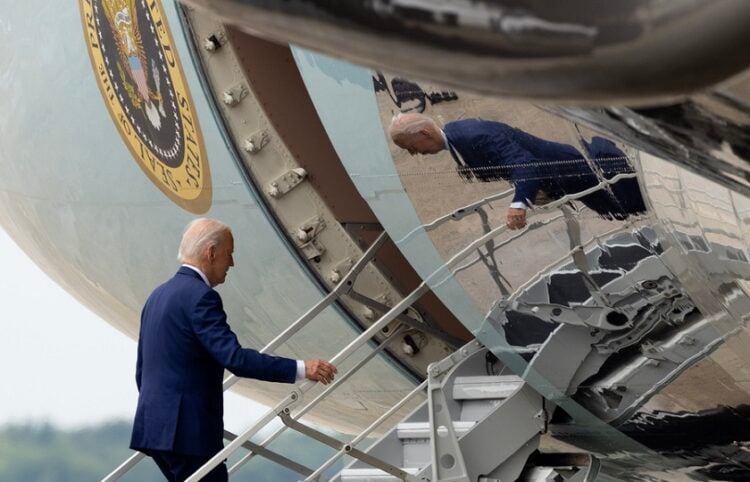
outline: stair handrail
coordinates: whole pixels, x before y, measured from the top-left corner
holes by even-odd
[[[346,372],[337,376],[333,383],[329,384],[325,389],[312,400],[292,415],[292,419],[296,420],[300,418],[314,407],[353,375],[376,355],[385,349],[390,342],[399,337],[405,330],[406,326],[402,325],[395,330],[373,350],[353,367]],[[229,469],[229,475],[231,475],[257,455],[254,451],[249,451]],[[266,447],[285,431],[289,428],[285,425],[281,425],[268,437],[258,444],[261,447]]]
[[[342,449],[337,452],[332,456],[317,469],[305,479],[301,482],[309,482],[318,479],[323,472],[329,468],[350,451],[354,447],[367,437],[370,433],[399,410],[415,396],[426,388],[428,382],[426,379],[387,411],[384,413],[363,430]]]

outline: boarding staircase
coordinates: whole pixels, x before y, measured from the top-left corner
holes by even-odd
[[[340,441],[299,421],[300,417],[337,387],[333,384],[313,400],[292,415],[291,407],[279,405],[269,412],[280,418],[284,425],[260,444],[250,442],[248,433],[264,427],[260,422],[239,437],[225,430],[225,438],[231,443],[216,457],[226,457],[240,447],[248,450],[247,455],[229,469],[231,474],[256,455],[295,471],[303,481],[322,481],[326,470],[333,466],[345,454],[356,460],[330,480],[334,482],[448,481],[463,482],[498,482],[522,480],[529,482],[589,482],[594,480],[598,466],[593,458],[586,466],[527,466],[530,455],[537,450],[540,436],[546,429],[550,405],[520,377],[509,372],[496,357],[477,341],[472,341],[441,361],[430,365],[427,379],[351,441]],[[288,427],[339,451],[314,471],[266,447]],[[357,448],[373,430],[426,388],[427,400],[367,449]],[[403,331],[397,330],[375,351],[351,370],[339,377],[336,383],[341,384]],[[116,481],[142,458],[142,454],[136,454],[103,481]],[[198,480],[217,465],[209,463],[187,481]],[[287,400],[294,400],[295,389]],[[533,353],[526,353],[526,357],[537,356]]]
[[[488,374],[488,367],[500,363],[477,342],[473,342],[438,363],[431,365],[428,378],[428,399],[417,409],[367,450],[368,454],[399,466],[400,473],[392,474],[357,460],[332,480],[338,482],[388,482],[400,480],[504,480],[515,481],[523,469],[530,454],[537,449],[540,433],[544,430],[545,420],[542,398],[517,376],[501,370],[501,374]]]
[[[430,366],[427,379],[373,424],[349,442],[341,441],[299,421],[300,416],[326,396],[325,392],[294,415],[289,407],[273,409],[284,425],[259,445],[249,441],[246,433],[238,436],[225,431],[225,438],[230,442],[225,451],[228,456],[233,445],[248,450],[248,454],[230,469],[230,475],[254,456],[260,456],[296,472],[303,481],[360,482],[430,481],[481,482],[517,481],[526,470],[523,480],[530,482],[588,482],[594,480],[597,465],[527,468],[529,457],[538,449],[540,435],[546,430],[549,405],[545,408],[545,400],[518,376],[510,373],[494,355],[476,341],[472,341],[443,360]],[[288,427],[339,451],[314,471],[265,447]],[[374,429],[416,395],[426,389],[428,399],[383,436],[364,450],[357,448]],[[324,479],[324,472],[345,455],[353,457],[355,461],[331,479]],[[103,480],[116,481],[138,461],[138,457]],[[198,480],[214,467],[210,463],[187,480]]]
[[[413,482],[510,482],[518,480],[530,482],[590,482],[596,479],[599,464],[592,458],[586,464],[557,466],[528,465],[529,457],[538,447],[540,436],[546,429],[548,416],[554,405],[536,392],[525,382],[525,374],[512,373],[478,341],[474,340],[428,368],[427,379],[351,440],[339,440],[302,422],[301,418],[395,340],[399,340],[407,329],[415,328],[414,321],[402,314],[429,289],[430,284],[457,269],[471,256],[468,263],[483,262],[490,268],[497,265],[489,258],[498,247],[493,240],[508,229],[506,225],[493,228],[486,226],[485,234],[454,255],[447,263],[391,308],[329,361],[338,366],[358,350],[369,346],[382,329],[395,321],[401,324],[373,350],[306,404],[301,403],[315,383],[308,380],[298,385],[242,434],[224,433],[228,444],[186,481],[196,482],[243,447],[249,452],[229,469],[230,476],[251,459],[260,456],[296,472],[304,482],[324,479],[324,473],[344,456],[352,457],[355,461],[330,480],[338,482],[374,482],[402,480]],[[589,342],[579,336],[582,327],[563,323],[537,351],[519,347],[515,355],[530,360],[527,371],[554,374],[550,379],[557,390],[564,393],[580,362],[576,357],[563,357],[568,361],[559,367],[560,354],[574,343]],[[341,297],[351,295],[356,278],[387,240],[387,233],[381,234],[331,292],[259,351],[271,353],[309,324],[316,316]],[[269,449],[268,445],[287,429],[292,429],[337,450],[335,454],[316,469],[309,468]],[[367,449],[358,448],[375,430],[426,389],[427,400]],[[422,227],[427,232],[445,223],[479,212],[485,204],[513,195],[512,191],[505,191],[454,211]],[[636,174],[620,174],[580,193],[566,196],[536,210],[540,212],[562,207],[565,219],[570,218],[566,203]],[[102,481],[116,482],[146,456],[136,452]],[[251,438],[278,417],[284,424],[260,443],[250,442]],[[478,332],[491,339],[502,329],[488,320]],[[571,256],[575,259],[582,248],[571,229]],[[558,218],[528,224],[527,230],[539,227]],[[225,391],[238,380],[234,375],[224,381]],[[525,286],[504,298],[513,301]],[[486,247],[487,255],[480,253],[479,247]],[[517,239],[521,232],[505,242]],[[506,345],[505,350],[515,349]]]

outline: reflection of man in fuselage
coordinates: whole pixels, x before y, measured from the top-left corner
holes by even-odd
[[[517,229],[526,225],[526,210],[533,205],[536,195],[541,191],[553,199],[582,191],[599,183],[600,179],[581,153],[571,145],[544,140],[503,123],[476,119],[467,119],[449,122],[441,130],[429,116],[409,113],[396,116],[391,123],[389,133],[395,144],[413,154],[435,154],[447,149],[456,161],[459,173],[465,178],[488,182],[502,179],[512,182],[515,187],[515,194],[507,213],[508,228]],[[589,208],[608,219],[626,219],[629,215],[645,212],[645,207],[636,179],[623,179],[606,189],[601,189],[579,199]],[[597,166],[604,178],[609,179],[618,174],[634,172],[625,155],[612,141],[594,136],[590,142],[583,141],[590,158]]]

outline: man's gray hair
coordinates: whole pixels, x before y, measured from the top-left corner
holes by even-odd
[[[205,249],[211,246],[219,246],[224,238],[225,233],[231,233],[231,228],[227,225],[217,220],[208,218],[200,218],[192,221],[186,226],[179,248],[178,255],[178,260],[183,263],[189,260],[196,261],[200,259]]]
[[[437,124],[431,117],[417,113],[400,113],[392,118],[388,131],[391,139],[396,139],[411,136],[418,133],[424,129],[439,129]]]

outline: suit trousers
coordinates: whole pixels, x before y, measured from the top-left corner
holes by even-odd
[[[163,474],[169,482],[182,482],[194,473],[209,460],[213,456],[197,456],[189,455],[167,451],[149,450],[147,454],[153,459]],[[228,473],[225,461],[200,480],[203,482],[228,482]]]

